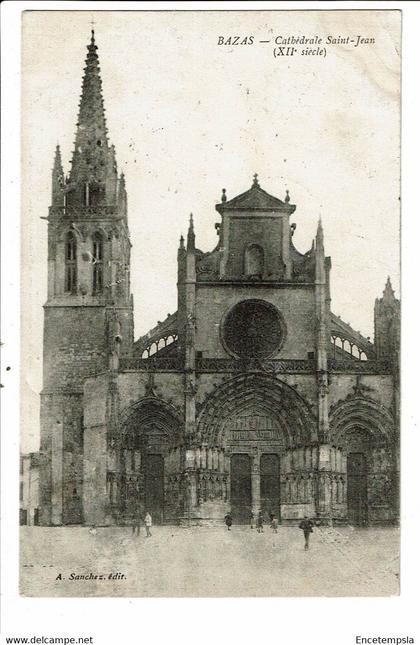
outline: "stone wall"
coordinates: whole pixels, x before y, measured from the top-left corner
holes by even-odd
[[[346,447],[332,443],[321,446],[315,443],[290,449],[280,448],[281,456],[280,474],[281,500],[280,517],[283,522],[296,522],[306,515],[324,521],[344,522],[347,517]],[[230,507],[229,457],[219,452],[221,447],[198,443],[190,450],[185,451],[180,443],[164,453],[165,521],[208,523],[220,522]],[[112,505],[117,506],[121,464],[116,450],[106,442],[106,428],[110,423],[106,401],[109,396],[109,379],[105,374],[88,380],[85,389],[85,489],[87,519],[94,518],[98,522],[118,523],[121,518],[112,513]],[[140,401],[151,396],[153,400],[170,405],[182,419],[184,414],[185,380],[182,372],[165,372],[156,370],[152,373],[132,370],[117,375],[118,402],[120,431],[124,416]],[[360,396],[360,387],[381,409],[387,402],[387,396],[393,395],[392,377],[388,375],[373,375],[331,374],[329,386],[330,409],[355,396],[355,387]],[[395,485],[395,473],[390,466],[384,467],[385,458],[374,451],[369,462],[368,485],[369,523],[388,521],[391,517],[390,505],[383,504],[383,494]],[[273,383],[278,380],[292,388],[302,397],[316,419],[318,400],[318,387],[315,373],[292,374],[277,373]],[[197,372],[196,389],[197,413],[221,386],[226,386],[239,373],[226,372]],[[140,452],[137,458],[128,457],[123,461],[130,466],[126,474],[139,486]],[[101,497],[101,512],[97,514],[95,509]],[[396,453],[390,452],[387,459],[393,462]],[[268,444],[262,452],[271,452]]]
[[[195,349],[203,353],[203,357],[221,358],[229,356],[221,343],[220,330],[223,318],[233,305],[242,300],[251,298],[262,299],[275,305],[281,313],[287,328],[285,340],[280,350],[271,358],[306,359],[309,352],[315,352],[315,344],[314,293],[313,289],[304,287],[276,288],[247,287],[243,292],[230,286],[207,286],[198,282],[196,290],[196,326]]]
[[[85,523],[91,525],[102,525],[112,523],[107,494],[107,472],[110,471],[107,438],[107,431],[108,423],[107,406],[110,383],[110,375],[106,374],[86,380],[84,394],[84,422],[85,426],[84,433],[84,481],[83,496],[84,518]]]
[[[74,389],[82,393],[84,379],[99,371],[107,368],[107,352],[106,313],[104,307],[54,307],[46,306],[44,324],[44,377],[43,384],[44,390],[55,390],[59,388]]]
[[[41,524],[54,525],[78,523],[82,521],[83,461],[83,402],[81,394],[41,394],[41,438],[40,493],[41,507],[40,520]]]

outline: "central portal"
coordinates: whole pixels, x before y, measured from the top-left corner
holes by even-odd
[[[251,490],[251,459],[249,455],[245,454],[233,454],[231,458],[231,509],[233,520],[235,524],[243,524],[248,523],[250,519],[252,499]]]

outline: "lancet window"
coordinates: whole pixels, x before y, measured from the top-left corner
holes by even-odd
[[[103,289],[103,241],[102,237],[99,233],[95,233],[93,240],[93,250],[92,254],[93,258],[93,294],[101,293]]]
[[[74,235],[71,231],[66,235],[65,252],[65,291],[72,293],[76,292],[77,286],[77,243]]]

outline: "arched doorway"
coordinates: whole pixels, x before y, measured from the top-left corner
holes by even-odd
[[[172,506],[179,501],[173,498],[173,491],[168,491],[166,483],[173,470],[178,472],[180,453],[179,445],[180,429],[180,420],[170,405],[153,397],[148,397],[133,406],[124,414],[121,438],[120,461],[121,480],[120,495],[120,508],[125,519],[129,520],[137,515],[143,518],[146,512],[151,513],[154,523],[161,524],[172,516]]]
[[[395,515],[397,484],[396,461],[396,449],[393,420],[388,410],[376,402],[365,397],[354,397],[336,405],[331,411],[330,422],[332,443],[342,449],[346,465],[347,477],[346,486],[347,516],[350,524],[357,526],[394,521]]]
[[[222,423],[222,434],[227,453],[230,457],[230,466],[231,512],[236,523],[248,523],[252,512],[256,515],[261,510],[266,520],[271,513],[280,518],[280,459],[287,449],[288,443],[287,432],[281,410],[271,407],[257,392],[245,402],[240,399]]]
[[[223,449],[228,469],[228,488],[230,492],[226,508],[232,512],[234,523],[248,523],[252,512],[256,515],[261,510],[267,519],[271,512],[280,519],[282,498],[281,463],[287,451],[295,446],[308,444],[315,435],[316,426],[308,406],[295,390],[274,377],[257,374],[247,374],[231,379],[218,388],[201,412],[198,423],[200,439],[204,444]]]

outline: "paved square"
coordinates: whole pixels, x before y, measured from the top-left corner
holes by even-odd
[[[399,530],[394,528],[354,529],[350,527],[336,528],[321,527],[314,530],[309,551],[304,552],[302,532],[297,527],[281,526],[276,534],[267,526],[262,534],[245,526],[233,526],[229,533],[225,527],[156,527],[152,529],[152,538],[145,538],[145,528],[141,527],[140,536],[132,536],[130,528],[98,528],[93,536],[86,527],[21,527],[21,594],[28,596],[121,596],[129,597],[219,596],[386,596],[399,594]],[[90,574],[104,579],[79,579]]]

